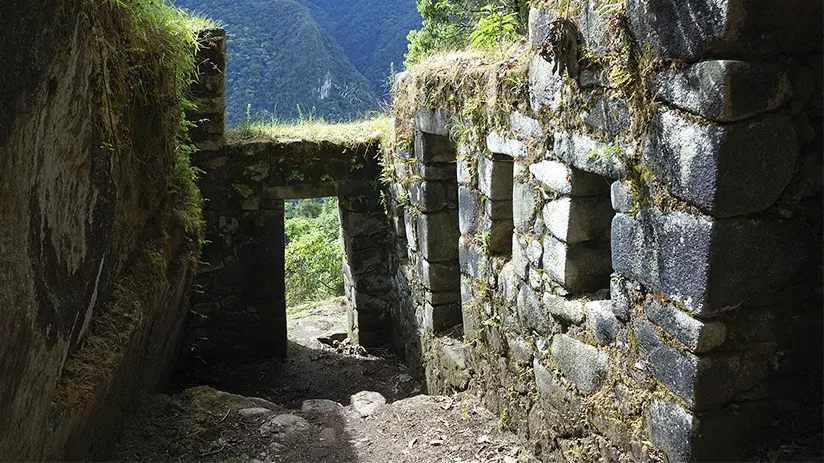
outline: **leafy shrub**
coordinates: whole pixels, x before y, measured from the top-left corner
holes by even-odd
[[[343,295],[342,261],[343,255],[340,239],[340,224],[337,212],[337,198],[326,198],[322,201],[310,199],[290,202],[286,211],[287,220],[285,224],[286,242],[286,295],[287,305],[291,306]]]
[[[483,16],[481,16],[470,35],[470,41],[473,47],[480,48],[490,48],[498,44],[513,40],[516,36],[516,18],[513,12],[506,13],[503,9],[487,3],[482,9]]]
[[[490,46],[512,38],[524,32],[528,16],[528,4],[526,0],[416,0],[417,7],[423,18],[422,29],[411,31],[407,37],[408,50],[404,64],[408,66],[435,52],[463,48],[477,40],[477,46]]]

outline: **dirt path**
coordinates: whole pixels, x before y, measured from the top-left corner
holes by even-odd
[[[175,395],[156,395],[147,397],[132,418],[114,456],[117,461],[329,462],[501,462],[534,461],[522,449],[514,435],[499,430],[496,418],[469,396],[441,397],[420,395],[421,387],[389,351],[366,351],[344,341],[345,310],[340,299],[330,303],[289,314],[289,358],[285,360],[265,360],[223,368],[215,383],[223,392],[208,386],[193,387]]]

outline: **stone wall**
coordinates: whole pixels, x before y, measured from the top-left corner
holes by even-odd
[[[192,160],[204,173],[199,183],[205,199],[206,239],[184,345],[182,370],[196,373],[217,368],[224,362],[257,356],[285,356],[287,352],[284,235],[284,200],[334,196],[339,197],[339,214],[342,230],[344,284],[348,300],[348,330],[353,339],[367,346],[384,344],[389,337],[386,292],[389,287],[386,250],[387,234],[386,216],[378,188],[380,139],[354,137],[350,140],[329,140],[320,133],[316,140],[305,140],[236,131],[223,134],[225,35],[217,30],[210,33],[220,38],[216,46],[204,52],[207,58],[201,66],[208,84],[196,87],[197,117],[210,120],[198,134],[197,143],[200,150]]]
[[[545,460],[672,461],[752,459],[768,450],[821,432],[822,75],[820,5],[802,0],[779,3],[636,0],[613,4],[583,0],[560,6],[548,0],[530,12],[529,42],[494,59],[469,52],[414,67],[400,77],[395,91],[396,133],[379,166],[377,140],[354,143],[221,135],[222,83],[217,75],[201,93],[203,114],[211,120],[196,161],[205,172],[201,184],[206,198],[207,243],[185,346],[190,366],[221,363],[243,355],[283,355],[287,350],[283,277],[283,199],[339,196],[345,261],[343,266],[351,335],[367,347],[392,339],[413,369],[426,378],[430,394],[468,389],[481,395],[505,425],[518,430]],[[577,31],[577,56],[552,46],[550,29],[559,14],[568,14]],[[380,201],[378,176],[386,180]]]
[[[5,341],[0,351],[0,461],[77,460],[105,456],[107,444],[118,434],[124,412],[142,391],[154,389],[169,374],[180,345],[184,317],[196,261],[199,237],[198,218],[186,213],[190,204],[171,186],[179,113],[173,79],[165,74],[158,51],[145,49],[137,58],[120,42],[132,18],[118,8],[97,9],[89,2],[28,0],[0,5],[4,34],[0,58],[15,69],[0,76],[0,198],[0,287],[0,333]],[[129,70],[133,70],[149,83],[143,96],[132,91]],[[128,64],[105,54],[113,49],[122,52]]]
[[[552,6],[531,10],[529,46],[498,63],[472,56],[410,69],[395,88],[398,145],[385,161],[392,171],[390,215],[398,245],[390,247],[394,277],[391,313],[396,340],[411,365],[426,375],[430,393],[469,389],[481,394],[502,420],[532,442],[547,461],[646,460],[666,457],[671,461],[748,459],[770,448],[821,432],[822,368],[821,348],[822,110],[821,5],[814,2],[726,2],[629,0],[625,9],[607,8],[593,1],[571,2],[570,15],[578,29],[580,68],[558,73],[547,43],[550,25],[559,15]]]

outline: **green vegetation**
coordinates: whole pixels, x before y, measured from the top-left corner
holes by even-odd
[[[96,135],[100,139],[98,148],[117,160],[118,174],[128,186],[147,181],[169,195],[157,203],[163,207],[142,231],[153,238],[129,244],[129,264],[113,285],[111,297],[95,310],[82,344],[68,358],[56,389],[55,402],[72,409],[81,409],[100,392],[100,387],[108,382],[120,364],[131,336],[151,314],[147,311],[165,306],[161,300],[167,292],[172,265],[178,259],[196,259],[203,228],[200,193],[195,183],[200,171],[190,165],[189,156],[193,150],[187,135],[192,123],[185,120],[184,111],[192,106],[185,95],[195,78],[195,54],[199,46],[197,30],[209,20],[191,16],[161,0],[89,0],[80,5],[91,24],[89,57],[95,58],[98,71],[91,80],[97,106]],[[156,129],[150,144],[144,140],[147,121]],[[181,248],[177,240],[183,227],[187,239]],[[130,222],[117,218],[120,224]]]
[[[527,0],[416,0],[417,7],[423,18],[422,29],[411,31],[407,37],[409,44],[405,62],[407,66],[420,61],[425,57],[438,52],[459,50],[471,45],[482,48],[486,48],[512,39],[519,34],[525,34],[529,6]]]
[[[229,127],[263,118],[296,119],[303,113],[321,115],[328,120],[338,121],[357,117],[378,107],[378,100],[370,82],[354,67],[337,41],[315,21],[309,9],[296,0],[174,0],[178,6],[205,12],[223,23],[228,35],[226,83],[227,87],[226,120]],[[371,35],[372,31],[367,20],[369,12],[364,10],[360,15],[364,23],[357,26]],[[382,65],[386,70],[388,62]]]
[[[335,144],[351,146],[373,143],[388,139],[393,127],[391,116],[386,115],[378,115],[370,119],[346,123],[333,123],[327,122],[322,118],[308,119],[298,123],[280,120],[259,121],[247,124],[242,124],[238,129],[227,132],[227,139],[232,140],[254,138],[266,138],[274,140],[304,140],[318,142],[330,142]]]
[[[287,202],[285,227],[286,241],[286,295],[287,307],[343,295],[342,259],[343,255],[340,239],[340,225],[337,208],[338,202],[336,198],[310,199]]]
[[[296,0],[307,7],[318,24],[332,36],[341,46],[354,67],[371,83],[373,91],[382,99],[388,98],[388,90],[384,84],[389,70],[391,66],[400,68],[406,48],[406,37],[409,31],[421,27],[421,17],[412,0]]]

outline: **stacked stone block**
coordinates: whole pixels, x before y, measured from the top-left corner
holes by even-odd
[[[196,126],[190,129],[189,136],[199,150],[206,151],[212,151],[219,150],[223,145],[223,137],[225,126],[225,98],[226,34],[223,28],[209,28],[198,31],[198,42],[200,46],[197,57],[197,78],[190,88],[191,100],[195,107],[187,111],[186,116],[188,120],[196,122]]]
[[[552,59],[534,52],[525,75],[528,89],[512,110],[487,107],[489,129],[463,126],[469,134],[458,147],[458,219],[465,363],[469,386],[482,394],[488,406],[539,448],[544,460],[598,461],[691,461],[759,458],[758,452],[821,431],[821,374],[822,80],[820,9],[814,2],[727,2],[630,0],[625,11],[628,29],[595,2],[573,2],[568,13],[580,29],[579,44],[588,54],[576,76],[557,76]],[[420,349],[429,386],[433,391],[455,389],[440,358],[441,345],[396,323],[414,308],[394,308],[395,334]],[[633,88],[622,88],[612,62],[617,45],[631,43],[644,63],[660,63]],[[557,11],[534,9],[530,12],[530,44],[542,49]],[[425,109],[413,118],[417,128],[445,135],[450,111]],[[396,286],[402,305],[422,295],[417,276],[401,263]],[[654,97],[641,109],[631,99],[638,91]],[[503,229],[511,230],[511,250],[499,245]],[[411,238],[409,257],[419,252]],[[393,191],[407,188],[399,181]]]
[[[348,329],[353,340],[367,347],[384,345],[390,338],[391,328],[388,309],[391,280],[388,269],[389,247],[385,245],[387,240],[386,217],[379,196],[373,194],[339,196],[339,212],[342,229],[343,248],[346,256],[343,263],[343,271],[345,292],[348,303],[347,309]]]
[[[407,258],[422,289],[416,310],[419,328],[432,333],[440,333],[461,323],[458,254],[459,223],[456,149],[449,140],[443,120],[444,115],[437,111],[422,111],[416,120],[416,130],[413,143],[407,159],[401,161],[407,183],[405,187],[407,199],[404,209],[404,217],[409,250]]]
[[[642,154],[644,162],[659,184],[653,187],[654,204],[634,214],[617,214],[612,225],[612,265],[624,281],[613,285],[613,301],[622,301],[622,311],[634,312],[633,333],[647,368],[672,396],[659,398],[646,409],[645,420],[651,441],[675,461],[744,458],[787,432],[773,423],[792,423],[798,429],[815,430],[820,412],[801,411],[821,399],[821,356],[807,362],[800,360],[820,347],[820,316],[809,316],[820,311],[820,277],[820,238],[802,205],[806,194],[820,195],[820,188],[808,189],[822,173],[804,169],[822,154],[807,154],[820,140],[821,130],[807,131],[809,121],[820,123],[820,101],[809,100],[814,71],[806,64],[821,54],[812,55],[805,39],[795,33],[809,21],[772,24],[767,33],[755,33],[756,23],[771,13],[753,8],[745,17],[733,16],[726,1],[712,16],[718,27],[698,30],[679,13],[701,5],[688,1],[673,18],[630,16],[634,33],[662,57],[687,61],[683,68],[658,71],[650,83],[664,105],[649,126]],[[653,0],[629,2],[630,13],[670,8]],[[752,316],[786,320],[768,327],[752,325]],[[668,35],[674,22],[687,32],[687,41]],[[613,187],[616,210],[623,210],[621,184]],[[772,34],[798,41],[797,45],[762,40]],[[723,25],[734,23],[743,28],[740,35],[729,37]],[[783,345],[775,341],[794,331],[796,341]],[[777,55],[778,50],[794,53],[793,59]],[[771,4],[770,8],[784,10],[792,6]],[[798,324],[801,318],[811,323],[804,328]],[[772,50],[756,56],[754,50]],[[720,435],[717,429],[735,429]]]
[[[348,306],[349,331],[354,341],[367,346],[381,345],[389,341],[391,331],[388,312],[388,291],[391,280],[388,263],[389,229],[379,194],[373,185],[380,173],[377,157],[378,140],[370,140],[356,144],[337,144],[325,141],[258,139],[237,140],[227,144],[224,138],[225,31],[209,29],[200,33],[203,48],[198,58],[199,81],[192,88],[192,96],[197,108],[189,117],[193,120],[205,120],[189,134],[199,151],[192,156],[192,163],[204,171],[199,184],[205,203],[206,238],[184,348],[185,359],[200,367],[247,356],[284,356],[287,350],[285,280],[284,200],[333,196],[339,197],[344,255],[343,269]]]

